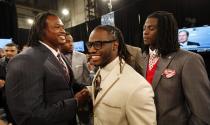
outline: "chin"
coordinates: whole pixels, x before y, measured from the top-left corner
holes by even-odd
[[[150,43],[145,41],[144,42],[145,45],[150,45]]]
[[[95,66],[101,66],[101,63],[98,61],[94,61],[90,64],[93,64]]]

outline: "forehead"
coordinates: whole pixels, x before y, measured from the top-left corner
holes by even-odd
[[[66,36],[66,40],[67,40],[71,42],[73,42],[73,40],[72,36],[68,35]]]
[[[15,50],[18,49],[14,46],[5,46],[5,50]]]
[[[105,40],[103,41],[110,40],[112,37],[113,36],[106,31],[102,29],[97,29],[93,31],[92,31],[89,38],[89,41],[95,41],[102,40],[100,41]]]
[[[156,18],[149,17],[151,18],[147,18],[145,22],[144,26],[157,26],[158,24],[158,19]]]
[[[182,31],[178,33],[180,34],[178,35],[186,35],[186,32]]]
[[[48,25],[48,26],[55,25],[63,25],[63,24],[60,18],[56,16],[48,16],[46,21]]]

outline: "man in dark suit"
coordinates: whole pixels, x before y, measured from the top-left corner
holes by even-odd
[[[171,13],[163,11],[158,11],[149,15],[146,20],[144,25],[143,36],[145,46],[143,50],[145,59],[145,65],[143,68],[143,73],[145,77],[151,84],[155,93],[155,102],[157,110],[157,119],[158,125],[205,125],[210,124],[210,84],[205,67],[204,61],[200,55],[191,52],[185,51],[179,48],[178,37],[178,28],[177,23],[174,17]]]
[[[77,106],[81,104],[88,97],[88,93],[87,89],[84,89],[84,86],[74,83],[74,78],[70,66],[63,55],[59,51],[59,46],[65,43],[66,34],[64,28],[63,24],[59,17],[54,14],[47,12],[40,14],[36,16],[35,21],[30,31],[29,42],[30,47],[24,50],[18,55],[11,60],[8,65],[8,70],[6,80],[6,90],[7,102],[10,110],[14,118],[18,125],[76,125],[76,118]]]
[[[187,30],[181,30],[180,32],[179,30],[178,36],[178,40],[180,44],[182,47],[189,46],[200,46],[200,44],[196,42],[194,42],[188,41],[189,33]]]

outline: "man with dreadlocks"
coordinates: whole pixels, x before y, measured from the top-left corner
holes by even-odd
[[[155,93],[155,102],[157,110],[157,119],[158,125],[205,125],[210,124],[210,85],[205,66],[204,62],[201,56],[195,53],[185,51],[179,48],[178,37],[178,28],[177,23],[172,13],[167,12],[163,11],[158,11],[149,15],[146,20],[144,25],[143,32],[143,37],[145,46],[143,55],[145,58],[145,65],[143,68],[143,73],[146,79],[149,81],[153,88]]]
[[[89,37],[89,41],[87,44],[88,50],[92,61],[94,65],[99,66],[99,70],[97,72],[92,84],[93,114],[94,112],[94,125],[156,125],[156,112],[153,98],[154,94],[151,87],[147,81],[125,62],[129,56],[129,55],[125,45],[121,31],[117,28],[112,26],[106,25],[96,27],[91,33]]]
[[[74,77],[70,65],[63,55],[59,52],[59,47],[66,42],[66,33],[64,29],[63,24],[59,17],[52,13],[48,12],[43,12],[36,16],[35,21],[30,31],[29,42],[29,47],[25,49],[18,55],[11,60],[8,65],[8,70],[6,80],[6,93],[8,105],[14,119],[17,123],[17,125],[76,125],[76,114],[78,105],[82,103],[89,95],[88,89],[84,89],[85,86],[74,83]]]

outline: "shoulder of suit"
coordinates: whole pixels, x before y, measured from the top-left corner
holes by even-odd
[[[77,55],[85,57],[84,56],[86,57],[87,56],[83,53],[77,51],[73,51],[73,55]]]
[[[136,53],[141,53],[141,49],[142,48],[129,45],[126,45],[128,52],[132,55],[136,55]]]
[[[194,59],[192,60],[197,59],[203,59],[202,56],[196,53],[189,51],[181,49],[179,51],[178,49],[176,56],[182,58],[182,60],[189,60]]]
[[[141,87],[145,86],[149,86],[149,84],[142,75],[141,75],[133,69],[130,65],[126,64],[125,65],[125,66],[123,70],[123,73],[121,78],[123,79],[122,81],[129,83],[130,88],[136,88],[137,86]]]

